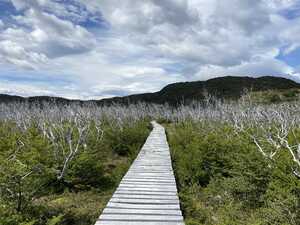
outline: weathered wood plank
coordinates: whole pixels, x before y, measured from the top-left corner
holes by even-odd
[[[127,209],[111,208],[107,208],[102,212],[106,214],[112,213],[110,214],[139,214],[156,215],[176,215],[180,216],[182,215],[180,210],[173,210],[163,209],[159,210],[143,209]]]
[[[101,220],[103,221],[99,221],[94,225],[181,225],[185,224],[182,222],[158,221],[131,221],[133,220],[123,221],[125,220],[121,221],[115,220],[116,221],[106,220]]]
[[[139,154],[124,177],[96,223],[96,225],[180,225],[184,225],[183,219],[179,204],[175,179],[172,167],[170,154],[164,128],[155,122],[152,121],[153,129],[146,141]]]

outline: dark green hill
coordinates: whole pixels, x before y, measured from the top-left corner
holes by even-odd
[[[39,104],[43,102],[59,104],[66,104],[77,103],[82,104],[86,101],[76,100],[71,100],[59,97],[43,96],[26,97],[16,96],[14,95],[0,94],[0,103],[9,103],[18,102],[20,103],[24,102],[33,103]]]
[[[205,81],[186,82],[176,83],[168,85],[158,92],[127,96],[125,97],[119,97],[101,100],[101,102],[109,103],[113,102],[124,103],[148,102],[161,104],[164,103],[168,103],[172,105],[183,102],[188,103],[194,100],[202,100],[204,97],[204,93],[206,92],[219,98],[226,99],[237,99],[247,90],[255,92],[271,91],[286,91],[292,89],[300,89],[300,84],[286,78],[266,76],[258,78],[244,77],[233,77],[229,76],[225,77],[216,78]]]
[[[89,102],[93,102],[100,105],[118,103],[125,104],[141,102],[154,103],[160,104],[167,103],[174,105],[181,103],[188,103],[194,100],[203,100],[205,92],[215,96],[218,98],[227,99],[238,99],[245,90],[256,92],[273,91],[282,92],[283,90],[286,94],[288,90],[300,90],[300,84],[286,78],[266,76],[258,78],[244,77],[234,77],[229,76],[225,77],[216,78],[205,81],[185,82],[170,84],[165,87],[160,91],[152,93],[139,94],[122,97],[116,97],[102,100],[88,101]],[[84,104],[86,101],[63,99],[65,98],[42,96],[25,98],[17,96],[4,95],[0,95],[0,102],[24,102],[26,101],[30,103],[53,102],[60,104],[67,104],[74,103]]]

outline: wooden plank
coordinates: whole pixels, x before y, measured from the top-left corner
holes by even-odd
[[[164,128],[155,122],[152,121],[153,129],[146,141],[139,154],[124,177],[96,223],[96,225],[184,225],[183,219],[179,204],[179,199],[177,193],[176,183],[172,167],[170,154]]]
[[[126,221],[118,221],[103,220],[96,222],[96,224],[94,225],[184,225],[184,223],[183,222],[179,222],[161,221],[134,221],[130,220]]]
[[[162,210],[141,209],[128,209],[110,208],[106,208],[103,212],[103,213],[108,214],[128,214],[126,215],[133,214],[139,214],[156,215],[176,215],[180,216],[182,215],[180,210],[170,210],[166,209]]]
[[[168,215],[170,214],[165,215],[161,215],[135,214],[105,214],[105,213],[100,216],[100,220],[116,220],[123,221],[121,220],[140,221],[151,221],[149,222],[156,221],[161,221],[178,222],[182,221],[182,216],[176,215]]]

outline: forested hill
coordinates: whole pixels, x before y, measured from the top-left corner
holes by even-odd
[[[71,100],[59,97],[41,96],[27,97],[23,97],[14,95],[0,94],[0,101],[1,103],[20,102],[37,103],[46,102],[66,104],[75,102],[82,103],[85,101],[77,100]]]
[[[106,103],[117,102],[125,103],[129,102],[133,103],[138,102],[167,103],[174,104],[183,102],[187,103],[193,100],[203,100],[205,92],[220,98],[229,99],[238,99],[246,89],[253,92],[270,90],[281,91],[292,89],[300,89],[300,84],[286,78],[266,76],[258,78],[242,77],[234,77],[229,76],[225,77],[216,78],[205,81],[186,82],[176,83],[168,85],[158,92],[133,95],[101,100]]]
[[[165,87],[160,91],[152,93],[139,94],[122,97],[116,97],[107,99],[90,101],[101,105],[104,104],[120,103],[124,104],[142,102],[163,104],[164,103],[168,103],[172,105],[183,102],[187,103],[193,100],[202,100],[204,97],[204,93],[208,93],[219,98],[228,99],[238,99],[245,90],[256,92],[272,90],[275,91],[287,91],[291,89],[295,90],[300,89],[300,84],[286,78],[266,76],[258,78],[242,77],[236,77],[228,76],[224,77],[216,78],[205,81],[185,82],[170,84]],[[0,102],[21,102],[25,101],[32,102],[54,102],[64,104],[75,102],[80,103],[84,103],[84,101],[76,100],[71,100],[55,97],[42,96],[26,98],[16,96],[4,95],[0,95]]]

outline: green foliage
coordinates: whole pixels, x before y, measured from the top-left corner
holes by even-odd
[[[184,122],[176,125],[170,125],[168,128],[168,137],[172,152],[172,156],[175,173],[178,183],[180,197],[185,219],[187,225],[202,224],[216,224],[220,225],[229,224],[243,224],[248,225],[259,224],[263,225],[268,224],[291,224],[295,225],[299,224],[299,194],[300,182],[291,172],[291,159],[284,151],[278,155],[279,159],[275,161],[271,161],[264,158],[253,143],[245,136],[237,135],[230,126],[222,125],[217,125],[211,130],[199,123]]]
[[[59,180],[57,176],[63,162],[63,151],[67,152],[67,142],[63,138],[57,139],[61,151],[56,151],[58,147],[41,133],[35,120],[25,129],[20,128],[17,124],[9,122],[0,122],[0,225],[7,225],[81,225],[94,224],[97,218],[111,196],[113,191],[137,154],[149,133],[148,121],[143,120],[124,123],[118,126],[112,126],[113,122],[101,121],[103,134],[97,132],[95,124],[91,124],[86,141],[86,146],[82,146],[78,154],[76,154],[70,163],[63,179]],[[74,131],[72,139],[76,142],[79,134]],[[71,129],[74,124],[64,124],[65,129]]]
[[[58,109],[58,124],[41,124],[47,128],[52,127],[53,141],[43,130],[34,117],[23,125],[18,122],[0,121],[0,224],[7,225],[86,225],[94,223],[145,141],[149,133],[149,119],[132,119],[138,115],[133,112],[133,117],[126,117],[127,110],[118,108],[115,113],[119,116],[112,119],[107,115],[98,121],[96,116],[83,118],[81,125],[88,123],[84,142],[80,142],[80,133],[75,120],[61,121]],[[292,172],[296,166],[290,154],[282,145],[273,159],[264,157],[246,133],[237,134],[231,125],[225,123],[233,120],[229,113],[231,105],[222,108],[216,104],[213,108],[205,107],[195,111],[190,108],[180,108],[177,116],[163,114],[159,120],[167,127],[167,131],[178,188],[186,224],[203,224],[230,225],[235,224],[256,225],[287,224],[296,225],[300,224],[300,182]],[[73,155],[62,178],[58,176],[62,170],[66,157],[70,151],[69,145],[75,146],[77,141],[79,151]],[[274,94],[278,95],[281,99],[297,99],[298,91],[292,92],[268,92],[263,101]],[[295,128],[288,134],[288,142],[295,147],[300,136],[300,128]],[[246,128],[247,132],[263,137],[264,132],[257,123]],[[265,137],[258,140],[267,153],[275,151]],[[261,117],[270,123],[268,133],[276,135],[275,119],[271,120]],[[265,106],[260,112],[268,111]],[[284,104],[279,111],[286,109]],[[291,107],[296,113],[298,108]],[[198,113],[194,118],[192,113]],[[212,112],[214,116],[208,116]]]
[[[299,90],[295,89],[290,89],[292,90],[285,91],[283,94],[284,97],[287,98],[291,98],[289,99],[293,98],[296,98],[298,96]]]
[[[256,103],[271,104],[278,103],[295,101],[299,100],[299,89],[291,88],[292,89],[274,90],[263,91],[253,92],[251,93],[252,101]]]
[[[24,222],[19,225],[34,225],[36,221],[34,220],[35,221],[25,222]]]
[[[280,95],[279,95],[275,93],[271,95],[270,95],[268,100],[269,100],[270,103],[277,103],[281,101],[281,99]]]
[[[143,143],[138,142],[141,139],[145,141],[148,133],[144,128],[147,124],[149,122],[140,122],[135,125],[131,126],[128,124],[122,128],[115,127],[111,126],[111,130],[110,128],[106,133],[106,140],[108,141],[108,145],[112,148],[114,152],[121,156],[125,156],[136,155],[138,149],[139,150],[140,149]]]
[[[57,215],[59,216],[55,216],[47,221],[47,225],[57,225],[62,221],[63,215]]]
[[[85,187],[85,188],[101,186],[103,184],[112,183],[108,180],[110,179],[105,179],[104,170],[102,162],[97,160],[98,157],[95,157],[95,154],[89,154],[89,152],[83,152],[73,163],[68,176],[67,179],[69,179],[73,185],[77,185]]]

